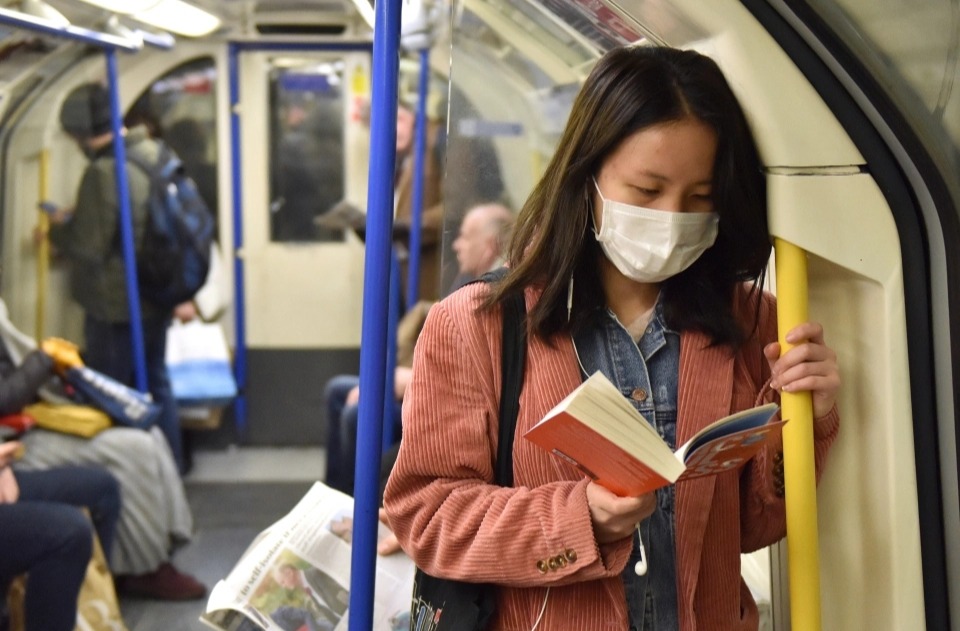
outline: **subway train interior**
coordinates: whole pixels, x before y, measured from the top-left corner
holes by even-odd
[[[816,494],[822,629],[960,630],[960,480],[957,457],[960,386],[960,3],[954,0],[390,0],[401,6],[395,73],[398,98],[415,113],[417,139],[440,157],[435,191],[442,201],[438,273],[428,281],[437,298],[446,295],[456,283],[457,261],[452,246],[464,214],[476,202],[497,199],[517,211],[548,164],[581,83],[602,54],[616,46],[661,44],[698,50],[716,60],[741,100],[758,142],[767,184],[771,234],[806,252],[810,315],[823,324],[841,367],[840,431]],[[369,257],[362,230],[325,220],[331,215],[364,216],[370,192],[371,165],[379,141],[369,122],[379,89],[375,46],[384,13],[367,0],[5,0],[0,6],[0,291],[11,323],[37,341],[54,335],[84,345],[83,310],[71,296],[69,264],[37,234],[46,219],[39,202],[72,206],[88,159],[61,128],[58,113],[71,89],[92,80],[114,89],[127,128],[141,125],[176,149],[216,218],[217,242],[212,307],[201,316],[221,327],[229,347],[239,393],[228,405],[182,411],[183,436],[189,467],[183,478],[194,519],[194,535],[173,560],[210,587],[225,576],[258,532],[281,516],[326,472],[327,436],[323,386],[337,374],[359,374],[366,303],[387,292],[366,286]],[[766,630],[792,628],[786,544],[743,558]],[[120,603],[129,630],[206,629],[199,620],[205,601],[165,602],[121,596]],[[401,270],[417,266],[407,252]],[[372,116],[396,116],[390,107]]]

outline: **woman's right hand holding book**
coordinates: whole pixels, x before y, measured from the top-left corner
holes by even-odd
[[[651,492],[638,497],[621,497],[595,482],[590,482],[587,487],[587,499],[595,536],[598,543],[603,544],[619,540],[632,535],[638,523],[650,516],[656,508],[655,492]]]

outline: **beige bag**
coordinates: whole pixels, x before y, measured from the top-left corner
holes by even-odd
[[[78,609],[76,631],[129,631],[122,618],[112,576],[98,538],[94,534],[93,541],[93,551],[78,598]],[[25,593],[25,576],[19,576],[13,582],[7,594],[9,619],[9,631],[24,631],[24,616],[23,601]]]
[[[109,568],[99,539],[95,536],[93,553],[78,598],[78,610],[76,631],[128,631],[122,617],[112,575]]]

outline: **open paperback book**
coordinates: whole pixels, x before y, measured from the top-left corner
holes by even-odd
[[[325,631],[344,631],[348,628],[353,502],[351,497],[317,482],[289,513],[257,536],[225,579],[218,582],[210,593],[205,611],[199,619],[212,628],[224,631],[246,631],[300,629],[313,629]],[[387,556],[377,556],[373,621],[373,631],[392,631],[409,628],[410,599],[415,568],[411,559],[402,552]],[[390,532],[380,523],[380,539]]]
[[[525,438],[576,466],[598,483],[621,496],[638,496],[680,480],[715,474],[741,466],[765,444],[780,435],[784,421],[769,422],[779,409],[777,404],[771,403],[745,410],[723,418],[707,426],[674,452],[620,391],[599,370],[586,380],[525,434]]]

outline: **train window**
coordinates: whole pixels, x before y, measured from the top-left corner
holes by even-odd
[[[924,130],[927,143],[939,145],[938,150],[955,164],[960,160],[960,93],[955,89],[960,72],[960,33],[957,22],[958,12],[956,3],[920,3],[897,0],[881,3],[861,2],[854,0],[820,0],[810,3],[868,68],[912,120],[916,129]]]
[[[458,234],[461,220],[470,207],[482,202],[501,201],[516,213],[549,161],[582,78],[600,55],[595,44],[557,19],[540,4],[516,2],[512,0],[485,0],[464,5],[454,18],[450,49],[449,102],[445,147],[443,256],[442,287],[448,290],[456,286],[459,268],[451,247]]]
[[[345,65],[342,60],[318,60],[279,58],[273,60],[269,76],[271,101],[270,166],[270,226],[271,240],[277,242],[316,241],[344,241],[344,232],[317,225],[316,220],[344,198],[344,102],[342,81]]]
[[[216,70],[213,58],[205,57],[181,64],[153,83],[135,102],[125,117],[125,126],[145,125],[153,137],[162,138],[182,159],[186,171],[196,182],[199,191],[216,218],[218,205],[216,115]]]

